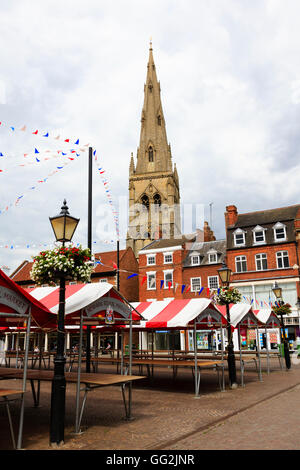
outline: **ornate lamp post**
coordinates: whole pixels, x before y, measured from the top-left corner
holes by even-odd
[[[228,345],[227,349],[228,355],[227,360],[228,364],[229,378],[231,388],[237,388],[236,369],[234,351],[233,340],[231,326],[229,302],[226,302],[226,313],[228,326],[227,327]],[[230,279],[232,271],[224,262],[223,265],[218,271],[218,272],[222,285],[227,288],[229,287]]]
[[[279,310],[282,331],[281,342],[283,342],[284,350],[284,354],[286,366],[287,369],[290,369],[291,365],[290,355],[289,348],[288,344],[284,327],[284,322],[283,315],[282,311]],[[274,286],[272,290],[277,300],[277,303],[279,307],[283,306],[285,304],[284,303],[282,299],[282,288],[279,287],[276,281],[275,282]]]
[[[65,345],[64,320],[65,314],[65,278],[63,274],[60,278],[59,307],[57,325],[57,348],[54,360],[54,375],[52,381],[51,404],[50,431],[50,443],[59,445],[64,442],[64,428],[65,406],[65,392],[66,388],[65,373],[65,357],[64,353]],[[57,241],[62,242],[63,247],[66,242],[71,241],[79,221],[80,220],[70,216],[65,199],[59,215],[49,218]]]

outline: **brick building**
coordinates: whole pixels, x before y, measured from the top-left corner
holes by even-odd
[[[238,288],[246,300],[251,302],[257,309],[269,307],[275,300],[272,290],[275,280],[281,288],[284,302],[291,304],[294,313],[285,319],[285,323],[288,329],[290,340],[295,338],[299,325],[298,311],[296,305],[297,300],[300,294],[299,285],[299,268],[300,204],[276,209],[239,214],[235,205],[226,206],[225,221],[227,245],[226,249],[227,255],[227,265],[232,269],[232,285]]]
[[[206,221],[203,231],[198,230],[194,237],[183,236],[183,239],[158,240],[151,243],[139,251],[139,270],[140,280],[139,297],[140,301],[162,300],[167,298],[178,299],[192,298],[199,294],[203,296],[209,295],[207,289],[215,289],[218,285],[218,274],[217,270],[221,267],[225,256],[226,244],[225,240],[216,241],[213,233]]]
[[[138,278],[133,278],[129,283],[127,279],[129,273],[138,273],[138,263],[132,249],[129,247],[119,251],[119,266],[120,270],[119,274],[120,292],[128,301],[138,301],[139,297],[139,289]],[[91,277],[91,282],[107,282],[112,284],[117,288],[117,251],[94,253],[95,260],[98,260]],[[30,279],[30,273],[33,263],[25,260],[10,276],[15,282],[23,287],[35,287],[35,283]],[[72,283],[71,281],[67,281],[67,283]],[[76,281],[72,282],[76,285]]]

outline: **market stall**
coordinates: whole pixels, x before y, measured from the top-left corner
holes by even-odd
[[[91,326],[104,325],[108,328],[114,328],[128,325],[129,329],[129,376],[131,376],[132,358],[132,325],[140,321],[141,317],[122,295],[110,283],[91,283],[87,284],[66,285],[65,293],[65,325],[67,329],[70,325],[79,327],[80,336],[78,352],[78,361],[77,382],[76,407],[75,432],[79,433],[81,420],[85,406],[88,392],[92,390],[91,384],[84,387],[84,397],[80,406],[80,384],[87,380],[82,375],[81,369],[82,359],[82,350],[83,326]],[[30,290],[32,296],[42,302],[55,316],[58,312],[59,306],[59,287],[54,286],[52,287],[38,287]],[[128,397],[125,401],[125,391],[123,386],[122,390],[126,414],[126,418],[131,418],[132,396],[132,381],[127,376],[127,379],[123,378],[123,384],[128,384]],[[110,385],[116,384],[120,383],[120,375],[110,376]],[[97,382],[97,378],[94,373],[94,384],[96,387]]]
[[[4,388],[1,395],[4,399],[6,408],[7,407],[12,439],[14,447],[20,449],[22,445],[24,414],[24,395],[26,391],[27,371],[27,366],[29,350],[29,336],[31,326],[42,328],[51,324],[53,320],[53,316],[47,307],[46,307],[10,279],[4,272],[0,270],[0,323],[1,327],[19,327],[21,326],[26,328],[26,338],[24,366],[20,376],[22,380],[22,390],[9,390],[6,396]],[[21,402],[20,412],[19,427],[17,443],[14,437],[13,427],[9,411],[9,397],[15,394],[19,394]],[[0,366],[0,377],[3,381],[7,376],[1,372],[5,369]],[[11,372],[14,372],[12,368]]]
[[[133,303],[134,308],[145,318],[137,328],[142,331],[150,331],[153,336],[154,331],[162,330],[192,330],[194,337],[194,351],[193,358],[194,362],[195,396],[199,398],[200,387],[201,368],[211,366],[215,368],[221,368],[224,373],[224,368],[223,357],[220,362],[214,358],[207,356],[206,363],[202,363],[197,353],[196,343],[196,334],[197,330],[210,328],[212,329],[223,328],[228,324],[225,318],[215,306],[211,299],[201,299],[185,299],[157,301],[149,302]],[[152,361],[152,366],[159,365],[153,350],[153,340],[152,347],[151,356],[147,359]],[[170,359],[175,359],[171,357],[165,361],[165,365],[170,367],[170,365],[178,367],[180,363],[183,365],[182,359],[171,365]],[[140,364],[145,363],[145,360],[141,360]],[[139,362],[134,360],[135,365]],[[188,356],[183,359],[187,360]],[[224,384],[224,377],[222,383]]]

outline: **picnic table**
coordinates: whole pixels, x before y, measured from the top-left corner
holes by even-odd
[[[0,388],[0,404],[5,406],[6,407],[9,423],[11,437],[14,449],[16,449],[16,444],[13,426],[10,410],[9,404],[13,401],[20,400],[22,397],[24,392],[21,390],[10,389],[6,389]]]
[[[221,390],[224,390],[224,362],[221,360],[212,359],[202,360],[197,360],[197,368],[195,363],[190,360],[174,359],[172,357],[163,359],[159,359],[148,357],[149,358],[139,359],[133,358],[131,362],[131,366],[138,366],[141,374],[143,371],[143,366],[147,366],[147,373],[148,377],[153,377],[153,371],[154,367],[167,367],[173,369],[173,379],[176,379],[178,368],[191,368],[194,377],[196,382],[195,386],[196,390],[196,395],[199,396],[201,371],[203,369],[214,369],[218,374],[218,381]],[[115,364],[119,367],[120,364],[125,366],[125,373],[127,373],[130,364],[130,360],[128,357],[120,358],[106,358],[99,357],[90,359],[94,364],[101,363],[111,363]],[[222,370],[222,383],[220,380],[220,376],[219,371]]]
[[[88,392],[98,388],[117,385],[121,386],[122,395],[125,411],[125,417],[130,420],[131,416],[131,393],[126,399],[125,386],[128,384],[132,384],[133,381],[144,379],[145,377],[133,375],[107,374],[85,373],[80,373],[80,382],[83,386],[80,391],[84,391],[84,395],[80,411],[78,409],[78,418],[76,415],[76,429],[79,429],[85,406]],[[52,381],[53,377],[53,371],[43,370],[28,370],[26,379],[30,380],[34,404],[35,407],[39,406],[40,398],[40,382],[45,381]],[[0,379],[10,379],[14,378],[19,379],[23,379],[23,371],[16,369],[0,367]],[[66,385],[67,383],[78,383],[78,372],[65,372]]]

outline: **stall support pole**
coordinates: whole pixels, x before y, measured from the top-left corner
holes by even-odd
[[[79,408],[80,404],[80,387],[81,369],[82,353],[83,331],[83,313],[81,310],[80,323],[80,329],[79,350],[78,363],[77,380],[76,401],[76,415],[75,428],[75,432],[76,434],[80,434],[80,428],[79,430],[80,424]]]
[[[257,350],[258,354],[259,368],[259,380],[262,381],[261,364],[260,347],[260,340],[258,328],[258,324],[256,324],[257,340]]]
[[[24,420],[25,395],[26,390],[27,374],[27,369],[29,346],[29,341],[31,322],[31,308],[30,306],[27,322],[27,330],[25,344],[24,368],[23,373],[22,395],[20,415],[19,431],[17,444],[17,448],[19,451],[22,447],[23,428]]]
[[[239,353],[240,358],[240,362],[241,378],[241,386],[244,387],[244,370],[242,358],[241,343],[240,325],[239,323],[238,327],[239,341],[239,349],[240,355]]]
[[[199,378],[198,375],[198,367],[197,362],[198,358],[197,355],[197,347],[196,328],[196,321],[194,324],[194,329],[193,333],[194,339],[194,369],[195,389],[195,397],[193,398],[200,398],[199,394],[200,378],[200,371],[199,374]]]
[[[267,373],[269,376],[270,372],[270,362],[269,349],[267,333],[267,328],[265,327],[266,342],[267,350]]]

